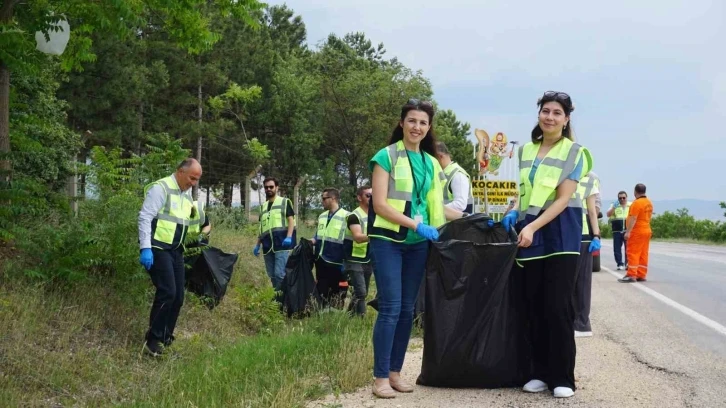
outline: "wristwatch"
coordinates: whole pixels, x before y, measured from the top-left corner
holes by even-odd
[[[601,239],[601,235],[599,234],[592,234],[593,238],[596,238]]]

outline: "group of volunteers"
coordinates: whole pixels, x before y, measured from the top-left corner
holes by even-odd
[[[357,206],[352,212],[341,207],[340,190],[326,187],[320,197],[324,211],[318,217],[314,246],[317,291],[324,307],[343,308],[349,284],[354,288],[348,311],[353,315],[365,315],[370,276],[374,277],[377,290],[378,312],[372,335],[374,352],[372,393],[381,398],[394,398],[398,392],[411,392],[415,389],[400,376],[413,324],[414,307],[424,275],[430,242],[439,240],[438,226],[474,212],[470,176],[451,157],[446,145],[436,140],[433,123],[435,113],[433,103],[411,98],[404,106],[387,146],[378,151],[369,161],[370,183],[356,189]],[[576,349],[575,336],[591,336],[589,317],[592,274],[592,252],[600,249],[599,211],[599,182],[589,150],[574,141],[571,118],[574,107],[569,94],[549,91],[538,99],[538,121],[531,133],[531,141],[519,148],[520,187],[517,207],[506,212],[500,225],[517,233],[518,252],[513,273],[522,278],[527,324],[532,345],[533,377],[522,387],[525,392],[551,391],[555,397],[571,397],[576,389],[574,374]],[[184,295],[184,269],[183,250],[186,234],[201,232],[207,218],[194,202],[189,191],[201,178],[202,168],[195,159],[185,159],[174,174],[150,184],[139,217],[140,263],[147,269],[156,288],[144,350],[158,356],[174,341],[173,333]],[[279,181],[270,176],[262,182],[267,201],[261,205],[258,240],[252,254],[263,254],[266,271],[275,290],[283,283],[288,256],[298,242],[292,201],[279,195]],[[649,224],[652,205],[645,196],[645,185],[635,187],[636,201],[630,205],[624,192],[619,193],[620,204],[607,211],[613,226],[624,224],[615,234],[617,269],[623,269],[618,242],[627,239],[628,273],[621,281],[645,281],[648,254]]]

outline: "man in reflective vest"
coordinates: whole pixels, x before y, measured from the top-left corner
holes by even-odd
[[[582,243],[578,263],[577,281],[575,287],[575,319],[574,323],[575,337],[592,337],[592,331],[589,317],[590,313],[593,264],[593,252],[600,249],[600,233],[598,221],[598,214],[600,209],[597,203],[599,192],[599,180],[593,171],[580,180],[577,190],[578,198],[582,199],[583,213]]]
[[[624,223],[632,203],[627,201],[627,193],[621,190],[618,194],[618,202],[613,202],[606,214],[611,224],[613,234],[614,254],[617,267],[617,270],[625,270],[622,253],[622,248],[624,245],[627,252],[627,244],[624,238]]]
[[[373,272],[373,264],[371,260],[367,234],[368,226],[368,212],[372,191],[371,187],[366,185],[358,188],[356,196],[360,205],[347,216],[347,227],[345,239],[345,276],[349,277],[353,287],[353,297],[348,310],[352,313],[361,316],[365,316],[366,306],[365,300],[368,292],[370,279]]]
[[[343,275],[345,255],[345,239],[347,228],[347,219],[349,212],[341,208],[339,202],[340,198],[339,190],[332,188],[325,188],[321,196],[322,204],[325,211],[319,215],[316,234],[312,240],[315,246],[315,261],[317,280],[317,289],[322,301],[322,305],[342,308],[348,286],[347,278]]]
[[[148,272],[156,289],[150,315],[149,328],[146,335],[145,351],[155,357],[161,355],[165,346],[170,346],[174,339],[173,333],[184,298],[185,271],[183,253],[183,246],[188,230],[190,219],[196,211],[189,189],[197,184],[202,174],[202,167],[195,159],[189,158],[180,163],[175,173],[146,186],[144,203],[139,213],[138,225],[140,248],[140,262]]]
[[[261,248],[264,256],[266,271],[274,289],[279,290],[285,275],[285,267],[291,251],[296,244],[296,235],[295,214],[290,199],[278,196],[279,184],[276,178],[268,177],[263,182],[267,202],[261,205],[261,210],[258,241],[253,250],[254,256],[258,256]]]
[[[473,214],[473,198],[471,190],[471,182],[470,177],[466,171],[458,164],[451,160],[451,156],[446,146],[443,142],[437,142],[437,159],[443,170],[446,177],[446,181],[443,193],[443,201],[445,206],[460,212],[464,212],[469,214]]]

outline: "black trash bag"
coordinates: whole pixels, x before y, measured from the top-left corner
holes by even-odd
[[[202,250],[200,254],[187,259],[186,263],[192,267],[186,269],[186,280],[185,285],[187,290],[200,296],[210,310],[217,306],[220,302],[225,294],[234,269],[234,266],[238,259],[238,254],[232,254],[226,253],[215,247],[210,246]]]
[[[319,298],[316,287],[316,282],[312,272],[314,265],[314,251],[312,242],[304,238],[301,238],[298,245],[294,248],[287,261],[285,271],[285,277],[281,285],[279,300],[282,310],[286,313],[288,317],[302,317],[307,315],[310,310],[308,304],[311,299],[318,302]]]
[[[520,386],[530,379],[532,367],[521,281],[518,275],[512,273],[517,248],[515,234],[506,232],[499,222],[488,227],[489,216],[477,214],[450,222],[441,227],[439,241],[431,244],[425,279],[424,348],[422,368],[416,384],[431,386],[494,388]]]

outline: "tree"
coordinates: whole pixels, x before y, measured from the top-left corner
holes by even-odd
[[[434,121],[434,126],[436,134],[438,140],[444,142],[451,155],[452,160],[456,162],[460,165],[472,176],[476,165],[476,160],[473,155],[474,144],[467,138],[471,133],[471,128],[469,123],[463,123],[458,120],[455,114],[451,109],[437,111]]]
[[[335,173],[346,175],[337,186],[342,187],[343,204],[351,206],[354,202],[353,192],[362,180],[369,178],[368,162],[375,152],[386,145],[393,128],[399,121],[400,108],[409,97],[430,98],[432,93],[429,82],[418,72],[414,72],[394,60],[382,60],[385,50],[382,45],[374,48],[361,32],[347,35],[341,39],[331,34],[316,57],[321,86],[322,124],[325,143],[319,153],[321,161],[327,158],[334,158]]]
[[[72,28],[67,52],[62,57],[62,67],[67,70],[82,70],[82,64],[95,60],[96,56],[92,51],[92,35],[96,32],[109,32],[123,38],[134,35],[150,27],[166,36],[183,49],[193,54],[206,50],[219,40],[219,34],[211,29],[210,22],[202,11],[208,0],[191,0],[183,2],[168,0],[134,0],[107,2],[89,2],[85,0],[41,0],[23,3],[19,0],[5,0],[0,7],[0,99],[0,172],[5,173],[5,179],[10,181],[11,164],[10,160],[9,117],[11,71],[15,70],[27,73],[37,71],[40,66],[47,61],[35,48],[34,33],[39,31],[48,36],[50,32],[61,29],[59,23],[63,17],[67,18]],[[263,6],[256,0],[216,0],[212,3],[221,13],[244,20],[249,24],[254,24],[253,13]]]

